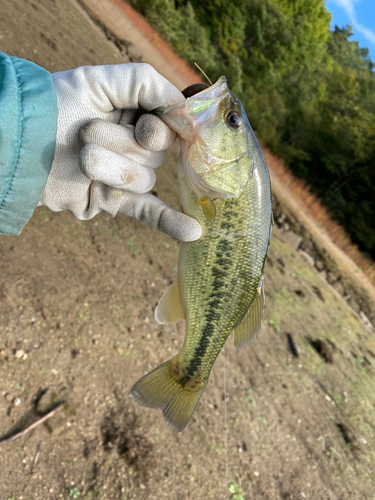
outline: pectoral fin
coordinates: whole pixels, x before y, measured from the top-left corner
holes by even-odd
[[[212,222],[214,218],[216,213],[216,209],[214,204],[212,200],[208,197],[205,198],[199,201],[199,206],[201,207],[206,218],[209,222]]]
[[[165,324],[177,322],[185,319],[185,315],[182,304],[181,297],[180,288],[178,279],[176,279],[166,290],[161,298],[155,311],[155,318],[157,322],[161,324]]]
[[[249,309],[239,325],[234,328],[234,344],[236,351],[241,349],[251,343],[256,337],[260,329],[265,300],[263,276],[262,276],[259,283],[257,291]]]

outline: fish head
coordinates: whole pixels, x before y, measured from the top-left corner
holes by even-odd
[[[241,103],[238,98],[229,91],[225,77],[221,77],[214,85],[175,105],[165,108],[160,108],[155,112],[168,126],[177,132],[181,144],[184,173],[190,186],[199,197],[222,198],[238,197],[243,190],[251,174],[251,152],[254,139],[256,140]]]

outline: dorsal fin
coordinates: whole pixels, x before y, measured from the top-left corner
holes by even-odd
[[[185,319],[185,315],[182,304],[181,297],[180,288],[178,279],[176,279],[166,290],[161,298],[155,311],[155,318],[157,322],[161,324],[165,324],[177,322]]]

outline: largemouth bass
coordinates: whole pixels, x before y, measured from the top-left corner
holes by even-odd
[[[265,159],[240,102],[228,89],[225,77],[221,77],[214,85],[176,105],[155,111],[178,134],[181,150],[178,166],[180,199],[184,213],[196,219],[202,226],[202,236],[197,242],[181,243],[177,279],[165,292],[157,306],[155,317],[159,323],[170,323],[186,319],[186,338],[180,353],[139,380],[131,390],[131,396],[140,404],[162,410],[167,423],[180,432],[189,421],[207,384],[212,366],[229,335],[233,330],[235,349],[239,350],[254,340],[260,328],[264,305],[264,290],[263,275],[272,227],[272,215],[270,181]]]

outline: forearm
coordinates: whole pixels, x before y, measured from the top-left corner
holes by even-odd
[[[58,113],[55,90],[50,73],[35,64],[25,60],[7,56],[0,52],[0,234],[13,235],[19,234],[30,218],[43,193],[51,167],[54,155]]]

